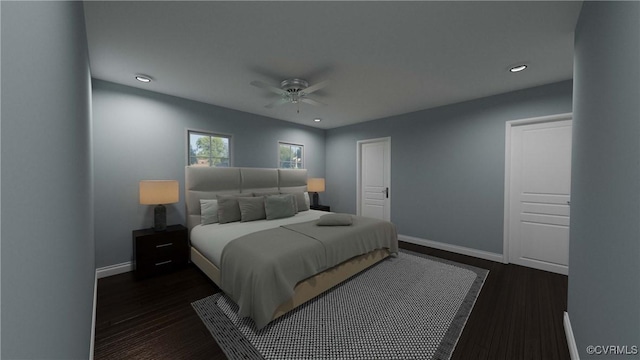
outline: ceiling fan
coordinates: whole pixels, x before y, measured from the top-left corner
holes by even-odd
[[[309,86],[308,82],[304,80],[296,78],[292,78],[281,81],[279,88],[264,83],[259,81],[252,81],[250,84],[259,88],[265,89],[277,94],[280,95],[280,99],[264,106],[267,108],[271,108],[288,103],[297,104],[301,102],[317,106],[323,106],[327,105],[323,103],[308,97],[308,95],[324,87],[328,84],[328,80]]]

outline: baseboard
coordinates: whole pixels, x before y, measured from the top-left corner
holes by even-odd
[[[90,349],[89,360],[93,360],[94,356],[95,344],[95,332],[96,320],[97,298],[97,287],[98,279],[106,277],[123,273],[129,272],[133,270],[133,265],[130,261],[126,263],[122,263],[96,269],[95,276],[94,290],[93,307],[92,323],[91,330]]]
[[[97,298],[97,279],[98,281],[97,270],[96,273],[94,283],[94,288],[93,307],[92,324],[91,328],[90,349],[89,360],[93,360],[94,356],[95,342],[95,334],[96,320]]]
[[[580,360],[579,354],[573,333],[568,313],[564,311],[564,320],[563,320],[566,337],[567,343],[569,350],[571,360]]]
[[[400,234],[398,237],[399,240],[419,245],[421,245],[437,249],[474,257],[497,262],[503,263],[503,256],[504,255],[465,247],[443,243]]]
[[[96,274],[98,279],[106,277],[133,271],[133,266],[132,262],[127,262],[125,263],[117,264],[104,267],[96,269]]]

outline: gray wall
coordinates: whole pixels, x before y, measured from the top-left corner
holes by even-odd
[[[6,2],[2,1],[2,129],[1,133],[2,241],[2,359],[85,359],[89,357],[95,274],[93,233],[90,117],[91,91],[83,8],[82,2]]]
[[[95,218],[96,266],[101,267],[132,261],[131,230],[153,227],[153,207],[138,204],[138,181],[145,179],[168,179],[179,180],[181,187],[180,202],[167,206],[167,224],[185,224],[184,185],[184,171],[187,147],[186,130],[193,129],[232,134],[233,165],[241,167],[278,167],[278,140],[304,144],[306,167],[311,177],[325,177],[325,136],[322,130],[264,117],[93,79],[93,94],[95,190]]]
[[[565,81],[553,84],[457,104],[392,117],[327,131],[326,140],[326,173],[327,203],[334,211],[356,213],[356,144],[358,140],[391,136],[391,219],[397,226],[400,234],[501,254],[503,246],[505,121],[572,112],[572,81]]]
[[[587,345],[640,345],[640,104],[640,2],[585,2],[576,28],[575,45],[575,68],[571,225],[568,310],[581,358],[590,358],[585,351]],[[640,358],[640,356],[594,356],[592,358]]]

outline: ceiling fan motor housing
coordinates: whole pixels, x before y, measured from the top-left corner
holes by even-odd
[[[301,79],[295,78],[291,78],[293,79],[287,79],[282,81],[280,85],[281,89],[282,89],[290,93],[298,93],[303,90],[307,88],[309,86],[307,81]]]

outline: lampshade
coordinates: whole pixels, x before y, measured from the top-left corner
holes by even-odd
[[[323,178],[308,178],[307,188],[309,192],[324,192],[325,190],[325,179]]]
[[[175,203],[179,201],[179,185],[178,181],[172,180],[144,180],[139,182],[139,198],[140,204],[153,205]]]

